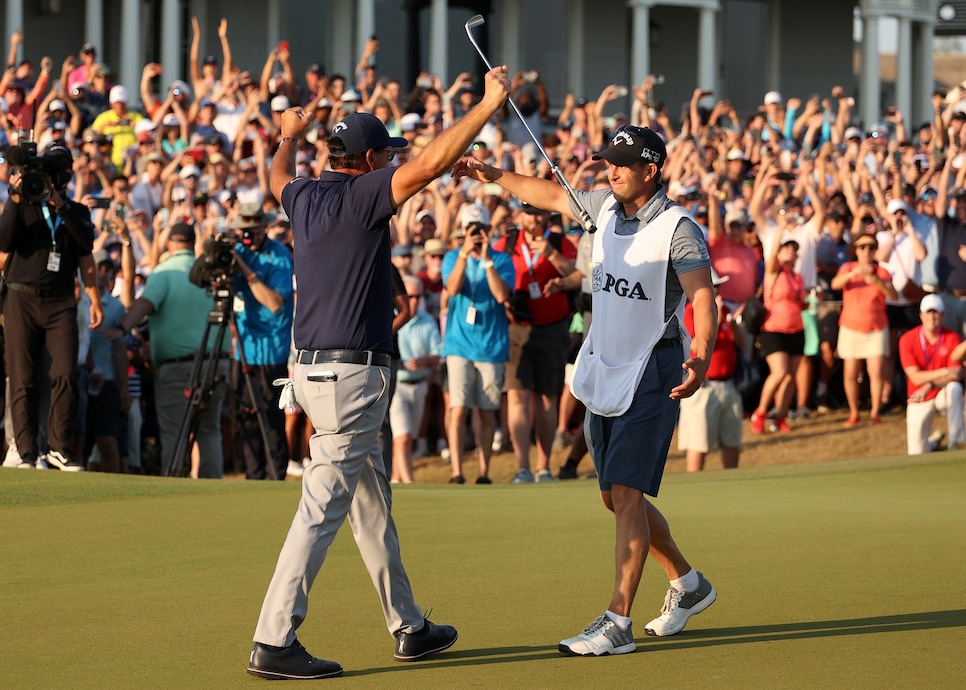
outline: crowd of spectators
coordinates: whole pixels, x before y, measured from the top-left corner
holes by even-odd
[[[871,406],[870,423],[906,404],[903,368],[897,359],[899,337],[920,325],[918,303],[929,292],[943,300],[943,326],[960,336],[966,333],[966,115],[966,89],[934,94],[932,119],[908,124],[903,113],[889,107],[877,123],[858,123],[854,99],[834,85],[827,95],[787,99],[772,90],[754,112],[739,115],[731,104],[697,89],[682,111],[660,101],[660,86],[652,75],[630,90],[630,113],[612,112],[613,102],[629,90],[611,83],[594,99],[568,93],[563,103],[551,104],[538,72],[518,71],[512,79],[513,98],[549,154],[577,190],[604,188],[608,184],[605,163],[592,158],[623,125],[648,126],[667,140],[668,159],[661,174],[669,196],[684,206],[705,230],[726,313],[742,331],[740,359],[759,369],[763,383],[743,394],[754,432],[787,433],[813,414],[849,406],[849,427],[860,423],[859,406]],[[69,198],[88,207],[97,233],[93,248],[119,272],[123,248],[130,246],[135,265],[112,282],[118,296],[128,280],[136,296],[165,255],[170,228],[182,223],[193,226],[196,256],[209,236],[237,230],[240,205],[258,206],[269,238],[293,250],[288,223],[268,188],[269,168],[280,138],[280,112],[299,104],[315,119],[297,154],[298,175],[314,176],[327,167],[326,139],[345,113],[370,111],[410,146],[395,153],[396,162],[410,160],[478,100],[480,85],[466,72],[448,84],[426,72],[406,87],[377,61],[379,41],[368,40],[353,75],[330,73],[318,62],[297,76],[287,42],[270,51],[263,65],[237,65],[232,57],[227,19],[218,26],[222,55],[199,55],[201,28],[193,18],[188,75],[158,94],[156,84],[168,77],[157,63],[145,64],[139,84],[117,84],[91,43],[61,61],[58,75],[53,58],[16,60],[27,37],[15,31],[0,86],[0,145],[17,145],[32,131],[40,155],[54,142],[63,142],[75,152]],[[436,320],[445,346],[447,332],[446,255],[474,245],[466,240],[468,208],[482,217],[491,244],[523,227],[529,248],[568,259],[546,275],[571,271],[581,228],[570,219],[539,212],[493,185],[445,176],[402,205],[393,221],[393,262],[403,276],[417,278],[423,288],[406,283],[419,312]],[[550,167],[517,117],[508,109],[485,126],[466,155],[526,174],[551,178]],[[407,420],[406,435],[419,454],[450,451],[446,438],[462,444],[464,435],[447,432],[446,379],[434,362],[436,347],[426,351],[408,385],[426,380],[427,396],[422,420]],[[579,426],[581,414],[554,378],[555,395],[537,389],[538,472],[549,479],[549,447],[554,426],[562,439]],[[511,436],[526,452],[519,465],[529,476],[529,428],[534,427],[533,398],[511,391],[511,419],[507,422],[506,405],[491,445],[500,450]],[[130,390],[145,409],[144,435],[158,434],[152,421],[149,343],[128,338]],[[296,474],[307,447],[301,425],[288,420],[289,468]],[[0,158],[0,204],[6,202],[12,165]],[[849,314],[849,301],[858,295],[882,311]],[[839,338],[843,293],[846,307],[841,324],[850,333],[847,352]],[[131,439],[127,463],[150,447]],[[568,311],[579,319],[588,307],[571,298]],[[560,393],[569,418],[557,420]],[[92,373],[97,363],[89,356],[79,366]],[[876,295],[858,289],[875,281]],[[509,322],[529,322],[508,312]],[[489,458],[480,455],[482,477]]]

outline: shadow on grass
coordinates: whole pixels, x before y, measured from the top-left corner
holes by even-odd
[[[852,635],[860,635],[960,627],[966,627],[966,609],[839,620],[804,622],[769,625],[687,631],[670,638],[638,637],[638,652],[655,651],[659,649],[679,649]],[[412,669],[443,668],[485,664],[510,663],[567,657],[558,651],[556,645],[521,646],[449,651],[432,661],[411,664]],[[345,672],[345,676],[363,676],[400,671],[406,664],[397,664],[392,666]]]

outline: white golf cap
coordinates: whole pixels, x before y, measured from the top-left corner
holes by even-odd
[[[765,94],[763,101],[765,105],[778,104],[782,104],[784,100],[780,92],[776,91],[770,91]]]
[[[922,298],[919,311],[923,313],[930,311],[936,311],[940,313],[944,313],[944,304],[942,298],[937,294],[928,294]]]
[[[109,102],[112,104],[118,102],[128,103],[128,94],[126,88],[122,85],[116,85],[109,91]]]
[[[460,215],[460,227],[467,228],[475,224],[489,227],[490,222],[490,218],[488,210],[482,204],[472,204],[463,208]]]
[[[900,210],[909,215],[910,211],[910,207],[902,199],[893,199],[888,202],[887,209],[887,213],[891,215]]]

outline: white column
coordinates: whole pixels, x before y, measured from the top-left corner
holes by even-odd
[[[335,0],[333,8],[333,17],[332,28],[328,33],[332,40],[333,52],[333,65],[329,70],[347,75],[348,85],[354,84],[354,78],[352,72],[355,66],[355,60],[352,55],[351,37],[353,36],[352,9],[352,0]]]
[[[933,119],[933,113],[931,103],[931,96],[934,89],[934,62],[933,58],[934,36],[934,25],[930,22],[918,22],[915,26],[915,42],[914,51],[916,58],[913,98],[913,112],[907,118],[914,118],[908,122],[910,127],[918,126],[918,123]]]
[[[767,90],[781,90],[781,0],[775,0],[769,4],[767,53],[765,61],[765,81]]]
[[[188,77],[188,70],[182,67],[181,59],[179,22],[179,0],[163,0],[161,9],[160,58],[163,71],[160,88],[160,96],[162,100],[167,95],[167,89],[174,80],[184,77]],[[135,93],[128,94],[134,100]],[[133,83],[128,89],[134,88]]]
[[[356,21],[356,54],[354,57],[353,67],[356,65],[364,50],[367,41],[376,33],[375,28],[375,10],[373,0],[357,0],[358,13]],[[355,75],[352,76],[354,81]]]
[[[140,0],[123,0],[121,15],[121,39],[119,69],[114,70],[120,83],[127,87],[129,99],[132,104],[138,101],[141,67]]]
[[[571,0],[568,31],[567,70],[567,75],[562,85],[565,92],[571,92],[577,97],[583,96],[585,89],[584,62],[585,57],[584,42],[585,42],[584,19],[585,5],[584,0]]]
[[[85,29],[84,42],[89,42],[93,44],[97,51],[97,58],[103,62],[105,49],[104,43],[103,26],[104,11],[103,10],[103,0],[87,0],[85,7]],[[19,4],[14,0],[11,5]],[[75,49],[80,50],[79,46]]]
[[[280,0],[268,0],[265,9],[266,33],[267,44],[265,49],[266,54],[284,38],[282,30],[283,19],[285,10]]]
[[[650,22],[649,15],[650,3],[645,0],[630,0],[629,4],[632,10],[632,34],[630,52],[632,61],[630,67],[630,86],[635,87],[641,84],[646,76],[651,72],[650,57]]]
[[[912,23],[909,18],[901,17],[898,21],[898,38],[896,60],[896,90],[895,105],[905,118],[911,117],[912,113],[913,94],[912,71],[913,58],[912,41]],[[914,126],[910,120],[910,126]]]
[[[448,29],[447,25],[448,7],[447,0],[431,0],[429,67],[430,73],[439,77],[444,87],[448,87],[447,68],[448,46],[447,35]]]
[[[506,64],[511,79],[517,71],[529,69],[524,63],[525,58],[521,49],[520,33],[521,19],[521,8],[519,3],[513,0],[504,0],[501,5],[502,12],[498,15],[500,19],[500,43],[495,49],[491,46],[488,58],[493,65]],[[494,36],[493,31],[489,35]]]
[[[717,46],[717,36],[716,25],[717,9],[709,7],[701,7],[699,13],[697,83],[700,88],[718,93],[716,80],[717,74],[716,66]],[[714,97],[720,99],[720,94]]]
[[[879,119],[881,93],[879,63],[879,16],[865,14],[863,18],[863,33],[862,60],[860,78],[860,86],[859,111],[865,128],[869,127]]]
[[[5,15],[5,25],[7,34],[4,38],[3,46],[1,50],[5,52],[9,50],[9,37],[15,30],[23,28],[24,17],[23,0],[7,0]],[[20,47],[21,55],[17,56],[18,62],[22,57],[23,46]],[[4,61],[6,56],[4,55]]]

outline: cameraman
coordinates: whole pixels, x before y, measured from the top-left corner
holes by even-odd
[[[247,479],[285,479],[289,456],[285,428],[285,415],[276,402],[277,393],[272,384],[274,380],[288,377],[287,363],[290,351],[294,307],[293,268],[291,253],[284,245],[267,237],[265,216],[258,203],[244,203],[230,226],[239,234],[234,256],[237,271],[234,281],[236,295],[245,305],[235,313],[239,343],[244,352],[257,404],[264,410],[268,425],[268,434],[272,447],[264,448],[254,409],[244,403],[250,403],[239,359],[233,359],[230,378],[236,401],[234,448],[244,456]],[[274,473],[267,468],[268,457],[273,464]]]
[[[5,362],[10,381],[11,413],[17,446],[25,466],[35,464],[37,455],[38,405],[35,371],[45,346],[50,354],[51,401],[48,422],[48,463],[66,471],[82,471],[84,466],[70,457],[71,424],[77,400],[77,366],[79,338],[74,280],[79,267],[85,292],[91,300],[89,327],[97,328],[103,320],[91,250],[94,232],[87,207],[66,198],[66,189],[71,176],[73,159],[69,149],[62,145],[53,145],[43,159],[40,171],[30,168],[31,182],[49,176],[49,196],[44,200],[24,200],[22,196],[23,168],[10,176],[9,199],[0,216],[0,251],[8,254],[5,269],[8,290],[3,306],[6,339]]]

